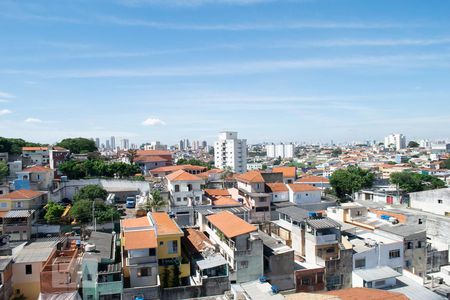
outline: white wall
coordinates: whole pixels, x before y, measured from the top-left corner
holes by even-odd
[[[297,192],[293,192],[289,187],[289,201],[294,203],[298,205],[299,204],[303,204],[320,203],[321,199],[321,191],[317,191]]]

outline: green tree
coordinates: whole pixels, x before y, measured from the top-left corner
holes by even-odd
[[[159,210],[167,205],[167,203],[163,198],[161,195],[159,190],[153,190],[151,193],[150,197],[147,198],[148,201],[149,199],[148,207],[146,207],[146,210],[149,211],[151,211],[150,210],[154,212]]]
[[[265,164],[263,164],[261,170],[267,170],[268,166]]]
[[[360,168],[356,166],[350,166],[345,169],[341,169],[334,172],[330,178],[330,184],[338,197],[344,200],[347,194],[348,195],[363,188],[368,188],[372,186],[375,178],[374,174],[369,171]]]
[[[28,142],[22,139],[7,138],[1,137],[0,138],[0,152],[6,152],[10,154],[21,154],[22,152],[22,147],[35,147],[44,146],[44,145],[36,143]]]
[[[340,148],[335,148],[337,149],[333,149],[332,154],[331,156],[333,157],[337,157],[342,154],[342,149]]]
[[[47,204],[46,208],[46,212],[44,216],[44,219],[50,224],[54,224],[59,223],[60,220],[65,208],[63,206],[51,201]]]
[[[8,174],[8,167],[6,163],[7,162],[1,161],[0,162],[0,184],[1,184]]]
[[[71,152],[76,154],[92,152],[97,151],[97,147],[96,147],[95,143],[96,142],[89,139],[78,137],[80,138],[70,138],[64,139],[55,145],[61,147],[62,147],[71,151]]]
[[[415,148],[419,147],[419,143],[418,143],[415,141],[410,141],[407,146],[409,147],[407,148]]]
[[[78,223],[83,224],[87,224],[92,221],[92,201],[88,200],[77,200],[79,201],[75,202],[69,213],[70,216],[75,219]]]
[[[448,159],[447,159],[442,162],[441,161],[440,167],[446,169],[450,169],[450,158]]]
[[[74,201],[76,202],[80,200],[91,200],[91,201],[99,199],[103,200],[107,200],[106,199],[108,195],[107,191],[98,185],[86,185],[77,192],[74,196]]]
[[[408,193],[421,191],[442,188],[446,186],[444,181],[434,176],[421,174],[417,173],[407,172],[398,172],[390,174],[390,182],[396,185],[404,192]]]

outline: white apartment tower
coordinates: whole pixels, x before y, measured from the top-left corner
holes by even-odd
[[[294,145],[292,144],[285,144],[281,143],[283,144],[270,144],[266,145],[266,147],[267,157],[272,158],[279,158],[277,157],[286,158],[293,158],[294,156]]]
[[[222,169],[229,168],[234,172],[238,173],[242,173],[247,171],[247,148],[246,139],[238,139],[238,132],[230,132],[221,132],[219,135],[219,139],[215,143],[214,149],[215,157],[215,167]]]
[[[385,147],[389,147],[390,145],[394,145],[396,150],[398,150],[406,148],[406,137],[402,134],[396,133],[398,134],[392,134],[386,137],[385,138],[384,143]]]

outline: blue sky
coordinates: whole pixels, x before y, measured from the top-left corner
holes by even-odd
[[[213,141],[220,130],[236,130],[250,142],[269,141],[361,141],[379,139],[392,132],[403,132],[410,139],[429,138],[434,139],[450,137],[450,1],[316,0],[122,0],[18,1],[0,0],[0,136],[18,137],[50,143],[69,136],[101,137],[127,137],[136,142],[159,140],[171,144],[183,138]]]

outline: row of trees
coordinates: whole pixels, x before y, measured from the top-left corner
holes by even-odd
[[[71,179],[80,179],[90,177],[109,177],[111,178],[115,176],[122,178],[132,177],[141,172],[140,168],[134,164],[130,164],[119,162],[113,162],[111,163],[103,160],[97,159],[91,159],[84,161],[74,161],[70,160],[63,163],[59,165],[58,169]]]
[[[89,139],[78,137],[80,138],[70,138],[64,139],[56,144],[56,146],[62,147],[66,149],[70,150],[71,153],[77,154],[81,154],[85,153],[94,152],[98,150],[96,146],[95,141]]]
[[[213,168],[214,163],[212,162],[204,162],[194,158],[188,159],[181,158],[177,160],[177,165],[184,165],[188,164],[192,165],[201,166],[207,167],[209,169]]]
[[[13,155],[21,154],[22,152],[22,147],[33,147],[44,146],[44,145],[36,143],[26,141],[22,139],[0,137],[0,152],[6,152]]]
[[[349,199],[353,193],[362,189],[372,187],[375,179],[375,174],[367,170],[364,170],[356,166],[350,166],[345,169],[341,169],[334,172],[330,178],[330,184],[333,189],[334,194],[338,197],[343,200]],[[399,190],[405,193],[417,192],[427,190],[442,188],[446,186],[445,182],[434,176],[421,174],[413,172],[398,172],[390,175],[390,183],[398,186]]]

